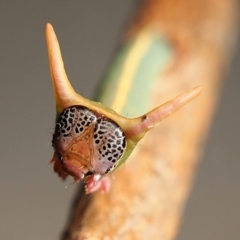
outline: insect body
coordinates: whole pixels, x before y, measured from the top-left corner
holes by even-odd
[[[54,89],[56,104],[57,117],[55,130],[52,141],[55,152],[51,162],[54,162],[54,170],[64,179],[69,175],[73,176],[76,181],[84,180],[86,193],[91,193],[101,188],[106,193],[110,186],[108,179],[105,175],[125,162],[139,142],[149,130],[160,123],[165,118],[194,98],[201,92],[201,87],[197,87],[181,95],[141,116],[134,118],[127,118],[120,115],[111,109],[99,103],[101,99],[97,102],[91,101],[76,93],[69,81],[65,70],[57,38],[51,25],[47,23],[46,31],[50,68]],[[147,87],[137,77],[133,82],[131,79],[132,75],[135,71],[138,63],[150,62],[150,60],[136,61],[135,60],[146,55],[150,56],[146,51],[153,49],[154,56],[156,56],[155,48],[149,47],[152,42],[152,34],[144,31],[137,38],[136,43],[128,49],[127,59],[123,65],[120,65],[125,68],[120,78],[116,78],[120,84],[113,84],[113,87],[105,86],[109,93],[113,89],[118,89],[117,97],[113,94],[111,98],[105,98],[105,104],[109,105],[114,98],[114,106],[124,107],[126,101],[123,99],[129,99],[126,94],[131,93],[131,83],[135,83],[140,84],[143,89]],[[141,106],[146,98],[137,92],[137,95],[144,100],[139,102],[135,100],[131,105],[137,104]],[[148,66],[145,71],[152,73],[150,79],[154,79],[153,74],[157,74],[155,70],[151,71]],[[142,74],[136,74],[142,77],[147,84],[150,85],[146,79]],[[158,37],[153,41],[157,47],[159,42]],[[126,93],[122,98],[122,89]],[[117,102],[116,99],[122,99]],[[113,72],[118,73],[115,69]],[[131,62],[135,62],[132,66]]]
[[[83,106],[73,106],[65,109],[56,120],[56,124],[52,142],[55,151],[53,159],[55,171],[63,178],[69,175],[73,176],[76,181],[81,180],[92,175],[97,180],[102,176],[108,173],[114,169],[118,163],[126,148],[126,141],[124,133],[118,125],[114,122],[101,115],[98,114]]]

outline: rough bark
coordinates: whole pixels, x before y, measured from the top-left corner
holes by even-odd
[[[195,170],[203,149],[204,141],[214,112],[220,89],[222,76],[228,66],[235,37],[236,9],[236,1],[232,0],[145,0],[139,8],[131,27],[125,36],[127,38],[149,23],[153,23],[174,47],[175,55],[174,59],[165,71],[161,73],[158,80],[152,88],[152,108],[195,86],[202,86],[204,90],[199,97],[163,122],[143,139],[126,164],[112,174],[112,186],[109,194],[96,193],[89,197],[83,194],[79,197],[64,239],[132,239],[152,239],[171,240],[176,236],[185,201],[188,195]]]

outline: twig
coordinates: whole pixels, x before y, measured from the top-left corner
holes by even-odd
[[[151,82],[151,89],[149,94],[151,107],[155,107],[160,103],[194,86],[202,85],[204,90],[201,96],[159,125],[155,130],[148,133],[126,163],[126,164],[112,174],[112,186],[110,192],[104,195],[98,192],[89,197],[83,194],[79,198],[64,239],[68,240],[83,239],[153,239],[170,240],[176,236],[185,200],[188,194],[195,169],[202,151],[202,146],[207,133],[219,93],[220,80],[228,65],[235,33],[234,26],[236,19],[236,0],[145,0],[140,7],[131,27],[124,38],[123,45],[145,28],[150,26],[167,39],[173,53],[169,64],[160,73],[155,81]],[[104,98],[109,99],[106,92],[98,98],[104,102]]]

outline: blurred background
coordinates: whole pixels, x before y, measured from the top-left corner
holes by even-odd
[[[59,239],[67,220],[70,207],[77,189],[77,185],[72,185],[70,179],[66,182],[62,182],[53,171],[52,167],[49,163],[53,153],[51,144],[55,115],[55,105],[49,71],[45,40],[45,25],[48,21],[53,24],[59,39],[68,75],[75,89],[86,97],[92,98],[98,82],[102,75],[111,57],[118,40],[134,8],[138,1],[114,1],[110,0],[92,1],[75,0],[69,1],[43,0],[39,1],[29,0],[0,1],[0,137],[0,236],[0,240],[19,239],[29,240]],[[225,78],[224,86],[206,146],[186,208],[179,234],[176,240],[212,240],[239,239],[240,231],[240,115],[239,107],[240,97],[240,49],[238,45],[228,74]]]

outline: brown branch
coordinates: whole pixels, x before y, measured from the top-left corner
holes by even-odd
[[[108,194],[95,193],[91,196],[81,195],[74,211],[65,239],[132,239],[153,239],[170,240],[176,236],[185,200],[188,194],[195,169],[202,151],[202,145],[211,121],[219,92],[220,80],[228,64],[235,32],[234,30],[236,1],[230,0],[145,0],[139,10],[133,25],[127,33],[126,38],[134,34],[147,24],[154,24],[169,40],[175,50],[175,57],[168,69],[161,74],[153,89],[151,102],[153,107],[194,86],[203,86],[204,91],[198,98],[159,125],[154,131],[150,131],[139,145],[125,165],[112,174],[112,188]]]

